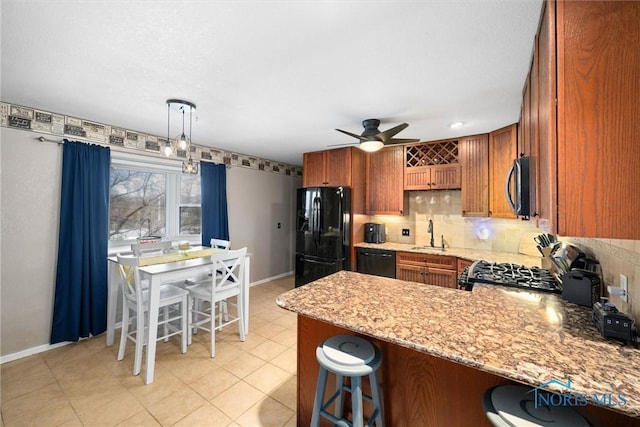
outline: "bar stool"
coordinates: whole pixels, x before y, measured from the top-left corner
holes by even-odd
[[[364,418],[362,399],[367,399],[373,403],[373,412],[367,422],[366,426],[371,426],[374,419],[376,427],[384,427],[384,423],[379,384],[376,374],[382,360],[381,352],[372,344],[363,338],[351,335],[338,335],[328,339],[318,346],[316,350],[316,356],[320,366],[311,422],[311,427],[318,427],[321,415],[338,425],[345,426],[363,427],[363,416]],[[352,394],[352,422],[343,417],[343,390]],[[336,391],[327,401],[323,403],[327,379],[329,372],[336,376]],[[364,394],[362,390],[362,376],[368,376],[371,388],[371,396]],[[334,414],[330,414],[327,409],[335,400],[335,407]],[[345,384],[345,377],[350,378],[350,385]]]
[[[483,396],[483,407],[490,422],[496,427],[507,427],[515,425],[540,426],[567,426],[578,427],[583,426],[587,427],[591,425],[582,415],[572,408],[567,406],[540,406],[536,408],[534,404],[535,396],[531,388],[523,385],[503,385],[488,389]],[[536,393],[552,394],[541,390]]]

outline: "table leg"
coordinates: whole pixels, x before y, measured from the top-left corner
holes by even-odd
[[[117,304],[120,286],[116,262],[108,260],[107,277],[108,295],[107,306],[107,320],[106,343],[107,346],[112,346],[114,343],[115,328],[116,318]]]
[[[152,384],[154,377],[155,357],[158,321],[159,309],[159,303],[161,282],[158,277],[152,275],[150,279],[149,290],[149,306],[147,323],[148,327],[148,337],[146,359],[145,384]]]

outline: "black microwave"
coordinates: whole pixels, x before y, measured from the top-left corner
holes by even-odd
[[[527,156],[523,156],[515,159],[507,175],[505,185],[505,194],[509,205],[514,213],[527,219],[532,215],[531,197],[534,193],[534,187],[531,180],[532,175],[530,173],[533,166],[532,158]]]

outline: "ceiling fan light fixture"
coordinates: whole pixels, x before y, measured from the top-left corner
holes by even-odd
[[[359,144],[359,148],[367,152],[374,152],[379,150],[383,148],[384,146],[383,142],[379,140],[366,140],[368,141],[363,141]]]

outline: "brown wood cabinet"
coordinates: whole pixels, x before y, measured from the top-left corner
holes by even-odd
[[[420,253],[406,252],[396,252],[396,279],[411,281],[444,287],[457,288],[457,258],[449,256]]]
[[[461,189],[461,169],[459,161],[458,140],[446,140],[405,145],[404,186],[404,190],[428,190]]]
[[[459,154],[461,169],[461,200],[462,216],[469,217],[489,217],[489,141],[488,134],[464,137],[459,140]]]
[[[508,172],[517,156],[517,123],[498,130],[494,131],[489,134],[489,216],[499,218],[516,218],[508,203],[505,193],[505,185]]]
[[[457,270],[458,276],[463,271],[465,267],[470,266],[473,264],[473,261],[462,258],[457,258]]]
[[[428,166],[405,168],[405,190],[432,190],[457,189],[461,189],[461,168],[460,164],[451,164],[447,165],[440,165]]]
[[[352,163],[353,147],[346,147],[344,148],[314,152],[304,153],[303,158],[303,187],[322,186],[352,186]]]
[[[637,47],[640,39],[640,2],[618,1],[579,1],[545,1],[534,54],[532,87],[537,97],[537,116],[530,119],[531,125],[537,133],[539,167],[537,179],[537,200],[538,226],[547,231],[567,236],[631,239],[640,239],[640,221],[636,221],[638,190],[640,186],[638,136],[640,132],[640,106],[637,95],[640,91],[640,51]]]
[[[304,153],[303,158],[303,187],[322,186],[347,186],[352,188],[352,212],[358,214],[363,214],[365,207],[365,155],[363,151],[354,147],[347,147],[338,149],[315,152]]]
[[[367,154],[366,159],[365,177],[366,181],[365,210],[367,215],[404,215],[408,214],[408,193],[404,193],[403,182],[404,152],[403,146],[390,146],[379,151]]]

